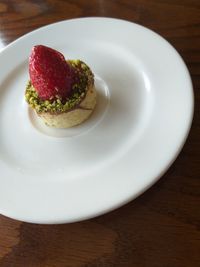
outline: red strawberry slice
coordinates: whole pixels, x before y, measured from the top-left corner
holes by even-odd
[[[42,45],[38,45],[33,47],[32,52],[29,58],[29,71],[31,82],[37,92],[39,96],[42,100],[50,100],[54,99],[58,96],[63,99],[66,99],[70,94],[72,86],[73,75],[72,70],[68,63],[66,61],[63,55],[59,52],[51,48]]]

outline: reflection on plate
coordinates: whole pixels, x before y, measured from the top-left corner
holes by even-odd
[[[173,162],[183,145],[190,127],[193,113],[193,95],[191,81],[186,67],[179,55],[163,38],[151,31],[136,24],[125,21],[107,18],[83,18],[60,22],[42,28],[24,36],[8,46],[0,54],[1,73],[0,82],[0,164],[1,175],[0,180],[0,213],[23,221],[42,223],[54,223],[71,222],[93,217],[114,209],[133,199],[143,192],[159,178]],[[86,122],[70,129],[51,129],[41,123],[28,108],[24,100],[24,91],[28,76],[27,59],[31,49],[35,44],[43,44],[54,48],[60,51],[68,58],[79,58],[86,62],[95,73],[95,83],[98,94],[98,104],[96,110]]]

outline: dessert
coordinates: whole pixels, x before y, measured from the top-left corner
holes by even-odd
[[[33,108],[37,114],[44,122],[48,126],[59,128],[68,128],[79,124],[86,120],[92,113],[96,104],[96,91],[94,85],[94,76],[90,68],[82,60],[66,60],[64,56],[59,52],[51,48],[42,45],[38,45],[33,47],[29,60],[29,71],[30,79],[27,84],[25,92],[25,98],[31,108]]]

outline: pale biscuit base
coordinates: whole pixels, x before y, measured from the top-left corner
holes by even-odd
[[[79,124],[86,120],[91,114],[93,111],[96,104],[96,91],[94,85],[90,85],[88,89],[85,97],[78,107],[69,111],[64,112],[59,114],[54,114],[47,112],[37,113],[38,115],[46,125],[56,128],[69,128]]]

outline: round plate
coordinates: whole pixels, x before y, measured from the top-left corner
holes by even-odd
[[[191,81],[188,71],[182,59],[171,45],[156,33],[136,24],[121,20],[106,18],[81,18],[57,23],[41,28],[26,35],[7,46],[0,54],[0,173],[0,213],[19,220],[38,223],[60,223],[77,221],[96,216],[114,209],[133,199],[150,187],[169,167],[175,159],[184,143],[191,124],[193,112],[193,93]],[[28,78],[28,57],[33,46],[38,44],[42,44],[55,48],[64,54],[67,58],[84,60],[94,72],[98,99],[95,111],[87,121],[79,126],[68,129],[52,129],[43,125],[28,107],[24,100],[24,92]]]

